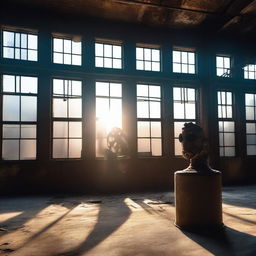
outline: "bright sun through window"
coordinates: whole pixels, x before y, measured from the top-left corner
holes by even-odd
[[[118,83],[102,82],[96,82],[96,157],[104,157],[104,154],[107,148],[107,136],[109,132],[110,132],[112,128],[117,127],[122,128],[122,84]]]

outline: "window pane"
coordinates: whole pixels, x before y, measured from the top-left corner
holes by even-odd
[[[81,56],[79,55],[72,55],[72,65],[81,65]]]
[[[225,156],[235,156],[235,148],[233,147],[226,147],[224,148]]]
[[[173,51],[173,62],[175,62],[180,63],[181,61],[181,53],[178,51]]]
[[[53,117],[67,117],[67,99],[58,98],[54,98],[53,101]]]
[[[109,96],[109,83],[100,82],[96,82],[96,95],[99,96]]]
[[[151,137],[161,137],[161,122],[151,122]]]
[[[37,97],[25,96],[21,96],[21,121],[36,121],[37,119]]]
[[[68,122],[66,121],[67,122],[55,121],[57,122],[53,122],[53,137],[56,138],[67,138],[68,136]]]
[[[158,50],[153,49],[152,52],[152,61],[160,61],[160,51]]]
[[[34,77],[21,76],[21,92],[24,93],[35,93],[36,95],[37,91],[37,79],[38,78]]]
[[[121,46],[115,46],[114,44],[113,49],[113,57],[116,58],[121,58],[122,57],[121,54],[121,48],[122,50]]]
[[[67,152],[68,146],[68,140],[66,139],[53,139],[53,158],[67,158],[68,156]]]
[[[143,48],[138,48],[137,46],[136,51],[136,59],[139,60],[143,60],[144,59],[143,56],[144,56],[143,52]]]
[[[146,85],[138,84],[137,87],[137,96],[143,96],[147,97],[149,96],[148,91],[148,86]]]
[[[37,36],[35,35],[28,35],[28,48],[31,49],[37,50]]]
[[[73,98],[69,99],[69,106],[68,110],[69,112],[69,116],[67,117],[72,118],[81,118],[82,116],[82,103],[81,99],[80,99]]]
[[[162,143],[161,139],[152,139],[152,156],[161,156],[162,154]]]
[[[103,56],[103,44],[96,43],[95,46],[95,55],[98,56]]]
[[[195,103],[188,103],[190,104],[186,104],[186,118],[189,119],[194,119],[196,118],[195,107]]]
[[[161,107],[160,102],[156,102],[150,101],[150,118],[160,118],[161,116]]]
[[[82,94],[82,82],[80,81],[74,81],[73,79],[72,84],[72,95],[79,96],[83,95]]]
[[[81,42],[78,42],[72,41],[72,52],[73,54],[77,54],[81,55],[81,51],[82,53],[81,48]]]
[[[160,86],[149,86],[149,97],[153,97],[157,98],[155,97],[160,98],[161,96],[161,92],[160,88],[161,90]]]
[[[19,137],[24,138],[36,138],[36,125],[21,125],[21,136]]]
[[[178,139],[173,140],[176,142],[174,142],[175,148],[175,155],[182,155],[182,145],[179,141]]]
[[[188,54],[188,63],[191,64],[195,64],[195,54],[190,52]]]
[[[80,139],[70,139],[69,142],[69,158],[81,158],[82,142],[82,140]]]
[[[115,97],[121,97],[122,95],[122,88],[121,84],[115,83],[110,83],[110,96]]]
[[[6,58],[14,58],[14,50],[15,49],[11,48],[4,47],[3,50],[3,57]]]
[[[71,40],[65,40],[64,38],[64,52],[67,53],[71,53]]]
[[[107,117],[108,116],[109,108],[109,99],[101,98],[96,98],[96,117],[103,118],[103,119]]]
[[[150,139],[138,139],[138,152],[150,152]]]
[[[235,144],[235,140],[234,133],[224,133],[224,145],[227,146],[234,146]]]
[[[246,107],[246,120],[254,120],[255,119],[254,112],[254,107]]]
[[[158,62],[152,62],[152,71],[160,71],[160,63]]]
[[[19,160],[19,140],[3,140],[2,149],[2,156],[3,160]]]
[[[182,57],[182,63],[188,63],[188,53],[186,52],[181,52],[182,56],[181,59]]]
[[[147,101],[138,101],[137,104],[137,117],[140,118],[148,118],[149,116],[149,105]]]
[[[245,102],[246,106],[254,106],[255,102],[254,104],[254,94],[245,94]]]
[[[247,145],[247,155],[256,155],[256,145]]]
[[[74,138],[81,138],[82,136],[82,122],[69,122],[69,137]]]
[[[151,49],[144,49],[144,60],[146,60],[151,61],[152,60],[151,57]]]
[[[254,123],[247,123],[246,126],[246,133],[256,133],[256,124]]]
[[[112,68],[112,59],[110,58],[104,58],[104,67],[107,68]]]
[[[104,47],[104,57],[112,57],[112,46],[110,45],[105,44]]]
[[[3,95],[3,121],[20,121],[20,112],[19,114],[20,106],[20,97],[18,96],[7,95]]]
[[[15,76],[9,75],[3,75],[3,91],[6,92],[15,92]]]
[[[5,46],[14,47],[14,34],[13,32],[3,31],[3,45]]]
[[[71,64],[71,54],[64,54],[64,64]]]
[[[63,62],[63,54],[61,53],[54,53],[53,56],[53,62],[55,63],[62,64]]]
[[[58,79],[53,79],[53,94],[60,95],[64,95],[64,80]]]
[[[184,125],[185,122],[174,122],[174,137],[177,138],[178,138],[180,133],[182,133],[182,129]]]
[[[31,160],[36,159],[36,140],[21,140],[20,143],[20,160]]]
[[[136,61],[136,69],[139,70],[143,70],[144,68],[144,62],[142,61]]]
[[[173,63],[173,72],[180,73],[181,71],[181,64]]]
[[[103,60],[105,60],[101,57],[96,57],[95,62],[95,66],[98,67],[103,67],[104,65]]]
[[[184,113],[184,104],[178,103],[174,103],[174,118],[177,119],[183,119],[185,118]]]
[[[121,69],[122,67],[122,63],[120,59],[113,59],[113,68]]]
[[[28,47],[27,44],[27,34],[21,34],[21,48],[27,48]]]
[[[10,124],[8,125],[3,125],[3,138],[19,138],[20,136],[20,125],[14,125]]]
[[[150,122],[140,121],[138,122],[137,123],[137,136],[140,137],[150,137]]]

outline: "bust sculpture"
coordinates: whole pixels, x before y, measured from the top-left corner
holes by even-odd
[[[185,123],[183,129],[182,127],[182,132],[179,136],[179,140],[182,144],[182,149],[183,157],[191,162],[190,163],[190,164],[186,171],[195,170],[199,172],[210,172],[213,170],[209,167],[208,162],[208,144],[202,128],[198,125],[191,122],[189,123]]]

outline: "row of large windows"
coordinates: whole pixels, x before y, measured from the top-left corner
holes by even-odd
[[[15,59],[33,61],[38,61],[38,35],[34,34],[7,30],[3,30],[3,58]],[[73,65],[82,66],[82,48],[81,37],[75,36],[53,35],[52,42],[52,52],[53,50],[52,59],[53,63],[60,64]],[[121,41],[95,40],[95,67],[119,69],[123,69],[123,49]],[[161,71],[161,50],[160,46],[156,45],[137,44],[136,49],[136,70],[154,71],[158,72]],[[197,73],[197,64],[196,49],[187,49],[175,47],[172,52],[172,70],[174,73],[195,74]],[[223,77],[231,77],[232,75],[231,69],[232,69],[231,56],[227,55],[216,55],[216,75]],[[251,64],[244,67],[244,79],[256,79],[256,65]]]
[[[38,120],[37,116],[38,86],[38,81],[37,77],[3,74],[2,79],[2,160],[32,160],[37,158],[37,132]],[[53,78],[52,85],[51,100],[52,104],[51,113],[51,136],[52,158],[57,159],[81,158],[83,145],[83,133],[84,121],[83,114],[84,106],[83,98],[82,81]],[[163,113],[162,92],[160,85],[154,84],[138,83],[136,87],[137,117],[137,149],[138,156],[163,156],[163,121],[165,117]],[[95,139],[96,157],[104,157],[107,147],[107,136],[113,127],[123,128],[123,87],[122,83],[107,81],[95,81],[95,120],[96,124]],[[178,137],[185,122],[198,122],[198,92],[196,88],[178,87],[172,87],[172,97],[168,100],[172,103],[173,115],[172,120],[174,129],[172,137],[173,141],[167,144],[174,145],[174,153],[177,157],[183,153]],[[234,96],[231,91],[217,91],[217,104],[216,110],[218,119],[219,141],[219,154],[226,157],[235,156],[235,139]],[[247,155],[256,155],[256,94],[245,93],[246,139]]]

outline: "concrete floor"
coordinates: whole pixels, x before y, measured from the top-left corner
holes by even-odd
[[[0,255],[45,256],[69,256],[73,255],[108,256],[138,256],[147,255],[152,256],[179,255],[193,255],[197,256],[208,255],[247,255],[256,256],[256,186],[247,186],[245,187],[229,187],[223,188],[223,215],[226,228],[216,234],[196,234],[179,230],[173,225],[174,215],[173,193],[159,193],[129,194],[113,196],[33,197],[0,198]]]

